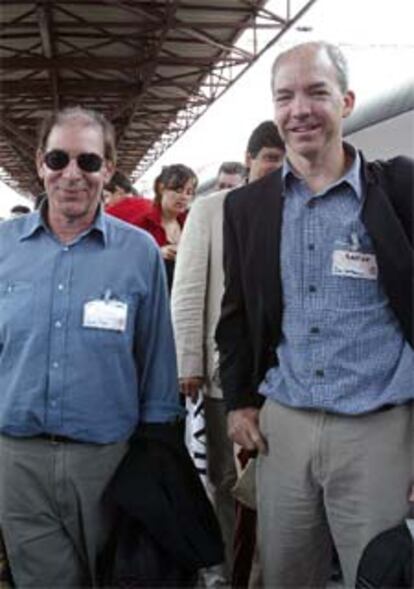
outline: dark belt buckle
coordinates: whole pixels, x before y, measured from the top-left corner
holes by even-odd
[[[71,439],[65,436],[54,434],[48,434],[44,433],[39,436],[40,437],[48,441],[53,445],[57,445],[62,443],[66,443],[72,441]]]

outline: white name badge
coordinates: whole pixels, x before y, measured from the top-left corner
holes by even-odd
[[[376,280],[378,277],[378,269],[376,257],[374,254],[363,253],[359,251],[343,250],[338,249],[333,251],[332,270],[333,275],[367,279],[370,280]]]
[[[83,311],[83,320],[82,327],[89,328],[111,330],[122,332],[126,330],[128,304],[115,300],[94,300],[85,303]]]

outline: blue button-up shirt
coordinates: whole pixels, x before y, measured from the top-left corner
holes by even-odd
[[[81,441],[100,443],[109,443],[129,438],[139,422],[163,422],[173,419],[181,413],[178,397],[176,362],[163,262],[155,242],[147,233],[100,212],[89,229],[68,245],[60,243],[47,227],[40,212],[35,213],[0,224],[0,432],[14,436],[31,436],[41,433],[59,434]],[[126,328],[122,330],[85,327],[85,303],[105,300],[111,302],[119,301],[127,306]]]
[[[297,177],[286,161],[282,173],[284,184],[284,205],[281,242],[281,267],[284,308],[282,326],[282,339],[276,350],[279,365],[270,369],[260,387],[262,394],[289,406],[321,409],[347,414],[357,414],[373,410],[385,404],[398,404],[414,397],[414,352],[405,340],[379,279],[340,275],[333,273],[333,256],[335,250],[356,250],[363,254],[375,255],[372,242],[361,220],[364,193],[361,183],[360,157],[353,149],[353,164],[343,177],[320,194],[313,194],[302,179]]]

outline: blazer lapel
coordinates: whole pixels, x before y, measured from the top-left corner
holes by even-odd
[[[264,306],[267,318],[270,328],[272,334],[277,333],[280,325],[282,306],[282,295],[280,261],[280,246],[282,215],[282,187],[281,174],[280,171],[274,174],[270,174],[265,189],[260,197],[260,204],[262,215],[262,233],[258,238],[262,246],[262,255],[263,263],[262,274],[263,278]]]
[[[401,261],[401,252],[409,251],[409,242],[403,230],[401,223],[395,213],[382,183],[375,180],[367,166],[365,166],[366,198],[362,215],[362,219],[370,235],[373,239],[376,247],[382,259],[388,262],[398,268]]]
[[[412,252],[409,241],[387,195],[384,182],[374,176],[367,165],[365,169],[366,189],[366,196],[364,208],[362,214],[362,220],[373,241],[376,252],[381,280],[395,313],[399,319],[407,339],[413,344],[414,333],[412,322],[412,301],[413,291],[412,268],[413,261]]]

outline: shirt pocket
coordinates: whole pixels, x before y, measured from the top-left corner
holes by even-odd
[[[358,310],[374,308],[383,306],[386,301],[385,295],[378,280],[370,280],[363,278],[358,278],[339,276],[334,276],[329,279],[325,290],[326,300],[326,308],[335,310],[340,309]]]
[[[0,346],[3,347],[7,341],[12,343],[23,339],[27,337],[33,326],[34,316],[34,300],[35,290],[33,282],[21,281],[2,281],[0,284]]]

